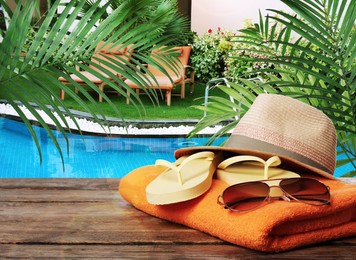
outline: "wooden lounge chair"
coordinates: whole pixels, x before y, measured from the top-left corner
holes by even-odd
[[[142,84],[140,85],[135,82],[131,80],[125,80],[125,82],[131,89],[135,89],[138,96],[140,93],[145,88],[149,89],[150,88],[154,89],[165,90],[165,97],[167,105],[170,106],[171,104],[171,96],[176,95],[180,96],[181,100],[185,98],[185,88],[186,84],[190,83],[190,91],[193,92],[194,88],[194,71],[192,67],[188,65],[190,53],[192,48],[191,46],[180,46],[178,47],[174,47],[174,50],[178,52],[179,62],[170,66],[166,66],[160,61],[159,56],[161,55],[165,55],[165,50],[161,51],[163,49],[157,49],[152,51],[152,58],[156,60],[166,71],[170,75],[168,76],[156,67],[150,64],[146,67],[149,72],[150,73],[146,73],[147,79],[143,80]],[[180,86],[180,94],[172,94],[172,90],[179,86]],[[176,72],[178,71],[172,67],[179,67],[179,73]],[[130,96],[130,91],[127,91],[127,95]],[[127,98],[127,104],[129,104],[129,98]],[[151,72],[154,78],[149,75]],[[145,86],[142,85],[145,83]]]
[[[104,64],[103,62],[111,62],[114,60],[122,62],[129,61],[133,51],[133,47],[134,46],[130,45],[123,47],[120,46],[122,45],[114,46],[114,48],[112,44],[105,45],[107,46],[101,47],[106,43],[102,41],[96,46],[95,53],[92,58],[91,62],[102,65],[101,66],[105,69],[117,76],[120,76],[117,72],[110,67]],[[99,89],[104,92],[105,82],[101,79],[91,73],[87,71],[81,71],[81,74],[88,79],[93,83],[98,86]],[[75,74],[71,74],[70,76],[72,80],[76,82],[81,85],[86,85],[85,81],[81,78]],[[90,68],[99,72],[103,75],[105,75],[108,79],[113,80],[110,76],[101,71],[96,67],[90,64]],[[59,77],[59,81],[60,81],[64,84],[71,84],[71,82],[63,77]],[[62,88],[60,91],[60,99],[63,100],[65,96],[65,92]],[[99,102],[102,102],[102,97],[103,96],[99,95]],[[77,89],[74,90],[78,93]]]

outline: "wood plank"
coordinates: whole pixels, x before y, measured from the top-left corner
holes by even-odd
[[[104,190],[108,189],[113,190],[117,190],[120,179],[114,178],[109,179],[103,178],[74,178],[40,178],[42,179],[34,178],[21,178],[17,179],[11,178],[4,178],[0,180],[0,188],[9,189],[25,189],[27,188],[32,190],[39,189],[59,189],[63,190],[67,189],[84,190]]]
[[[44,181],[40,181],[37,179],[1,179],[0,184],[0,194],[1,192],[0,202],[10,201],[27,202],[57,202],[61,201],[72,202],[92,202],[105,201],[113,199],[119,200],[118,189],[119,179],[40,179]],[[356,178],[345,178],[344,180],[352,183],[356,183]],[[13,192],[15,188],[17,192]]]
[[[0,228],[2,232],[0,243],[19,243],[23,242],[30,243],[58,243],[58,239],[63,243],[106,243],[106,240],[117,243],[130,243],[135,242],[146,243],[150,241],[159,241],[167,239],[176,233],[177,242],[185,242],[194,240],[204,242],[221,241],[198,231],[186,228],[157,218],[149,217],[144,213],[135,209],[121,198],[117,190],[118,180],[110,180],[108,184],[105,180],[89,180],[78,190],[74,190],[73,183],[67,180],[46,181],[47,185],[41,188],[36,180],[31,180],[31,186],[27,187],[28,183],[19,183],[20,189],[14,188],[14,184],[9,181],[11,189],[6,189],[4,183],[0,189],[1,196],[0,201]],[[105,184],[109,186],[115,183],[115,189],[104,189]],[[62,186],[67,181],[69,185],[66,187]],[[18,223],[26,223],[25,228]],[[97,181],[100,185],[92,185]],[[97,191],[93,187],[101,187]],[[75,179],[74,184],[79,182]],[[162,230],[158,233],[154,231]],[[35,235],[30,236],[31,232]]]
[[[64,189],[87,190],[104,190],[108,189],[113,190],[117,190],[119,183],[120,179],[114,178],[109,179],[103,178],[97,178],[93,179],[89,178],[74,178],[76,179],[68,178],[47,178],[43,179],[33,178],[27,178],[23,179],[21,178],[17,179],[9,178],[0,179],[0,188],[9,189],[23,189],[27,188],[34,189]],[[338,178],[345,182],[352,183],[356,184],[356,178]]]
[[[0,250],[2,257],[13,257],[20,258],[24,257],[43,258],[50,258],[54,257],[61,258],[90,258],[103,259],[107,258],[114,259],[210,259],[308,259],[355,259],[356,255],[355,251],[355,247],[344,246],[340,245],[326,244],[322,246],[312,246],[295,250],[273,254],[260,252],[233,245],[195,244],[196,245],[176,244],[121,245],[70,245],[66,244],[60,245],[37,245],[33,244],[23,245],[4,245],[0,244]]]
[[[187,228],[181,225],[175,224],[156,218],[147,216],[147,214],[134,209],[121,207],[117,204],[113,203],[109,204],[103,203],[78,203],[74,206],[70,203],[20,203],[0,203],[0,228],[1,232],[0,243],[35,243],[46,244],[50,243],[101,244],[108,244],[112,243],[117,244],[144,243],[171,241],[177,243],[193,243],[197,241],[204,243],[221,243],[221,240],[195,230]]]
[[[40,189],[42,190],[36,189],[35,190],[29,189],[17,189],[15,195],[13,190],[11,190],[0,188],[1,197],[0,198],[0,202],[34,202],[38,203],[43,202],[43,203],[48,202],[95,202],[112,200],[114,198],[118,199],[119,195],[117,190],[69,190],[71,189],[62,190]]]
[[[198,231],[154,217],[150,217],[145,213],[135,209],[121,198],[117,190],[119,179],[1,179],[0,184],[0,257],[34,257],[48,258],[52,257],[69,258],[83,257],[88,258],[135,258],[139,257],[152,259],[161,258],[191,258],[208,259],[240,257],[257,259],[274,258],[288,259],[317,258],[331,258],[356,259],[356,237],[337,240],[277,254],[267,254],[232,245],[216,238]]]
[[[113,196],[117,199],[118,191],[119,179],[39,179],[18,179],[1,179],[0,184],[0,194],[1,192],[0,202],[4,201],[43,202],[69,201],[73,202],[77,201],[81,202],[86,201],[103,201],[112,200]]]

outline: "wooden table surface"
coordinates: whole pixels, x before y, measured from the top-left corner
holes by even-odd
[[[234,258],[265,259],[312,259],[316,258],[325,259],[356,259],[356,237],[343,239],[276,254],[264,253],[233,245],[198,231],[176,224],[150,216],[133,208],[121,198],[117,191],[119,179],[0,179],[0,258],[41,258],[46,259],[54,257],[58,258],[135,259],[139,258],[154,259],[183,259],[187,258],[206,259]]]

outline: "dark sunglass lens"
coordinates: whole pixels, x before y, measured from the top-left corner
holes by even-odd
[[[330,194],[328,188],[322,183],[316,180],[307,178],[295,178],[291,179],[285,179],[280,182],[280,186],[284,191],[298,200],[309,204],[316,205],[321,205],[329,203],[330,199]]]
[[[249,183],[244,183],[238,184],[231,186],[224,191],[222,197],[225,204],[229,209],[237,211],[243,211],[252,209],[259,206],[268,197],[269,193],[269,187],[267,184],[259,182],[251,182]]]

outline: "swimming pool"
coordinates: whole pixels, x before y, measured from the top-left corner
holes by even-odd
[[[147,137],[143,138],[139,137],[108,137],[84,135],[84,141],[82,136],[78,134],[69,134],[69,154],[66,153],[66,144],[65,140],[59,131],[53,131],[55,134],[64,154],[64,172],[62,161],[59,153],[42,127],[33,126],[39,138],[43,157],[42,165],[40,165],[40,158],[35,144],[24,123],[5,118],[0,118],[0,178],[120,178],[134,169],[141,166],[154,164],[157,159],[164,159],[170,161],[174,161],[174,151],[182,147],[204,145],[209,137],[202,137],[192,138],[188,140],[183,137]],[[215,145],[221,144],[226,138],[221,138]]]
[[[196,137],[188,140],[183,137],[111,137],[84,135],[83,137],[77,134],[69,134],[69,154],[66,153],[66,143],[61,133],[57,131],[53,131],[64,153],[64,172],[62,161],[59,153],[43,128],[35,126],[34,127],[39,139],[43,155],[42,165],[40,165],[40,161],[36,146],[24,123],[5,118],[0,118],[0,178],[120,178],[135,169],[141,166],[154,164],[157,159],[164,159],[170,161],[175,161],[173,154],[175,150],[183,147],[204,145],[209,137]],[[352,165],[346,165],[336,169],[335,174],[338,177],[351,170]],[[219,145],[228,137],[222,137],[213,145]]]

